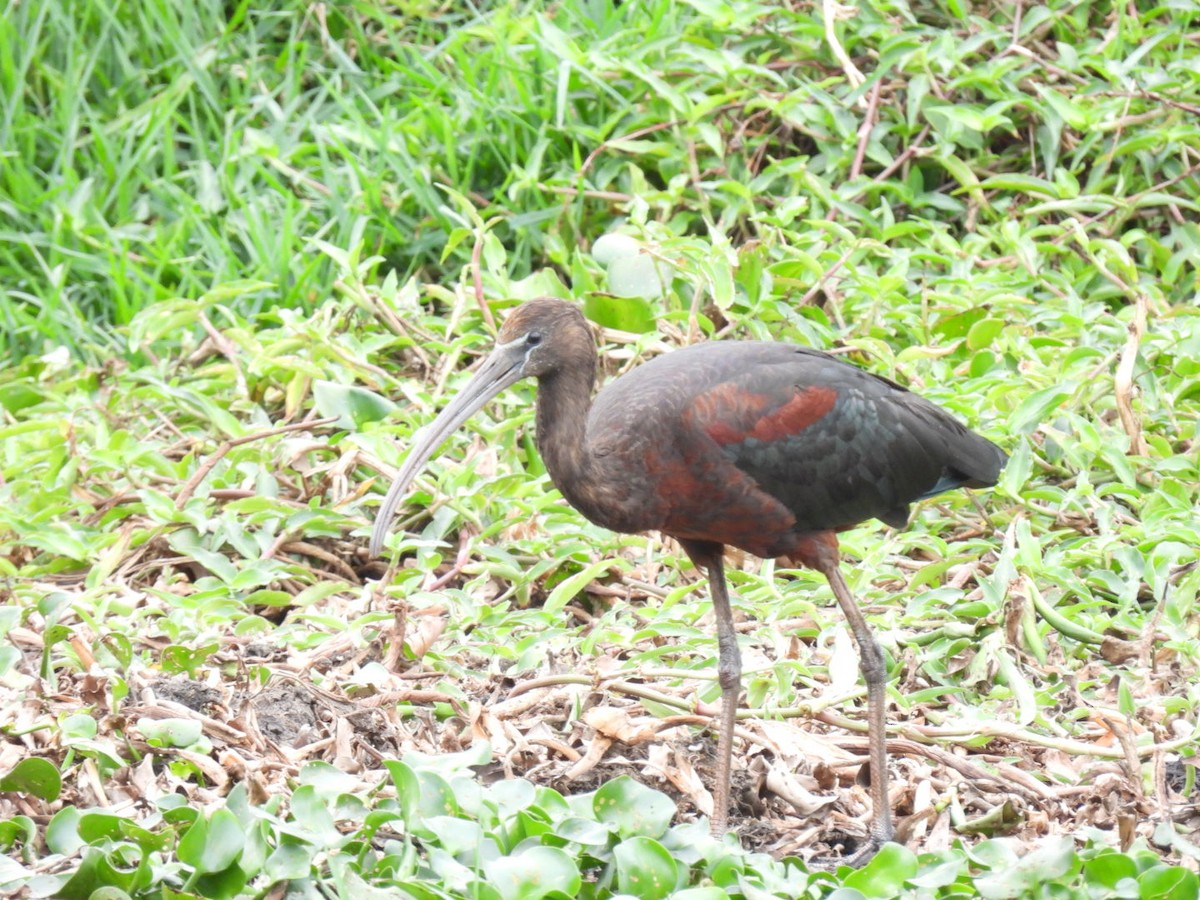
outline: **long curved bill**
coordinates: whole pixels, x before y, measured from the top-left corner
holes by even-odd
[[[431,424],[419,432],[416,442],[376,514],[369,549],[371,557],[378,556],[383,548],[387,533],[396,511],[415,476],[449,435],[500,392],[524,377],[523,368],[526,354],[522,345],[515,343],[498,346],[488,357],[465,388],[448,404]]]

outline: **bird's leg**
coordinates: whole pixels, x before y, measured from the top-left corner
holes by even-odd
[[[861,865],[871,858],[882,845],[894,837],[888,786],[889,779],[886,740],[886,666],[883,651],[854,598],[839,568],[835,537],[830,534],[828,540],[815,540],[808,543],[803,559],[804,563],[822,573],[828,581],[846,619],[849,623],[859,651],[860,665],[867,687],[868,705],[867,709],[871,799],[872,805],[871,844],[846,863]]]
[[[714,795],[714,807],[710,822],[712,835],[720,838],[726,830],[730,802],[732,745],[741,683],[741,661],[723,569],[724,547],[720,544],[690,541],[681,543],[694,564],[705,569],[709,579],[709,591],[717,622],[719,683],[722,689],[722,704],[718,727],[717,774]]]
[[[842,610],[850,625],[859,649],[860,667],[867,685],[868,699],[867,717],[870,766],[870,786],[873,808],[871,836],[876,849],[892,839],[894,834],[890,808],[888,762],[886,743],[886,667],[883,651],[853,597],[837,565],[825,573]]]

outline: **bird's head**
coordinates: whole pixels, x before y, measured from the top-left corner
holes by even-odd
[[[529,377],[546,378],[565,368],[582,363],[594,365],[595,353],[591,332],[583,315],[576,307],[562,300],[542,298],[521,305],[508,317],[498,336],[495,349],[481,365],[472,379],[446,406],[431,425],[422,430],[377,513],[370,545],[371,556],[379,554],[395,511],[414,477],[448,436],[496,395],[519,380]]]
[[[540,298],[526,303],[516,308],[505,322],[498,335],[496,348],[489,360],[503,356],[507,364],[517,368],[520,374],[512,380],[528,377],[545,377],[567,364],[582,343],[584,352],[590,359],[595,353],[590,330],[582,313],[572,304],[554,298]]]

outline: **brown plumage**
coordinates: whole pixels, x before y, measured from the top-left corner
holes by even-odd
[[[765,557],[782,557],[824,573],[853,630],[867,687],[873,810],[869,854],[894,835],[888,806],[884,708],[885,659],[838,569],[837,532],[872,517],[902,527],[911,503],[952,488],[994,485],[1006,454],[931,403],[893,383],[820,352],[783,343],[715,342],[696,345],[653,359],[612,382],[592,400],[597,355],[589,326],[577,308],[561,300],[541,299],[518,306],[502,327],[495,351],[417,443],[379,510],[371,541],[371,554],[380,552],[389,523],[411,480],[449,433],[503,389],[527,376],[539,379],[536,421],[539,448],[551,477],[568,502],[592,522],[620,532],[658,531],[678,540],[695,564],[707,571],[718,627],[718,669],[723,695],[712,828],[723,832],[728,811],[730,758],[741,665],[723,571],[725,544]]]

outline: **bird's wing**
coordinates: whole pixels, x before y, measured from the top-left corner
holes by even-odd
[[[787,507],[796,518],[795,530],[803,532],[842,528],[873,517],[896,526],[906,523],[910,502],[965,484],[978,484],[994,478],[1004,455],[937,407],[897,385],[823,354],[792,347],[792,354],[781,359],[777,353],[756,365],[749,358],[740,372],[694,395],[684,413],[692,428],[705,434],[740,471],[750,476],[760,489]]]

